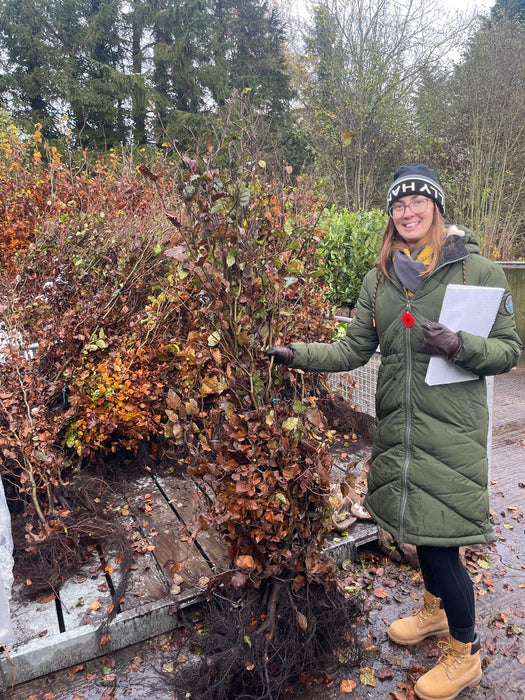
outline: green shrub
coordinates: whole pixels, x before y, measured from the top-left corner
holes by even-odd
[[[364,276],[374,265],[378,258],[382,234],[388,216],[381,210],[377,209],[361,212],[349,212],[346,208],[339,211],[334,206],[324,211],[320,221],[320,228],[326,232],[319,245],[318,251],[321,257],[320,269],[327,287],[326,297],[334,307],[348,306],[352,308],[356,302]]]

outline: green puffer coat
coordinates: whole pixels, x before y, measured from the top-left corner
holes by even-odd
[[[365,506],[378,524],[400,541],[418,545],[451,546],[488,542],[494,539],[489,519],[487,441],[488,414],[485,376],[507,372],[518,362],[521,347],[512,312],[512,300],[504,273],[497,265],[481,256],[478,245],[470,231],[453,227],[449,231],[440,263],[410,300],[392,268],[389,281],[372,270],[365,277],[353,320],[345,338],[333,343],[291,343],[294,354],[293,367],[311,371],[339,372],[353,369],[366,363],[380,344],[381,356],[376,393],[376,424]],[[430,356],[423,351],[422,321],[438,321],[446,285],[451,283],[506,288],[501,305],[488,340],[460,330],[462,346],[455,363],[479,376],[478,380],[429,387],[424,381]],[[416,321],[412,327],[405,327],[401,317],[408,309]]]

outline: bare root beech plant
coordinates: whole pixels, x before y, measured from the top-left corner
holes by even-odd
[[[264,163],[242,170],[236,180],[225,176],[215,166],[215,151],[211,142],[203,159],[184,157],[172,192],[166,193],[161,178],[143,165],[143,175],[156,183],[164,211],[173,228],[173,244],[165,252],[173,264],[150,310],[174,337],[164,349],[165,360],[171,367],[166,403],[165,433],[179,448],[178,459],[211,496],[210,506],[201,511],[198,528],[215,527],[227,542],[233,567],[212,582],[215,605],[209,613],[214,623],[208,636],[202,665],[180,679],[180,688],[191,688],[198,698],[278,697],[299,670],[311,670],[321,653],[330,653],[349,642],[349,616],[352,611],[335,585],[335,564],[321,554],[328,530],[330,457],[327,447],[327,422],[322,409],[326,392],[315,376],[272,366],[263,351],[272,344],[296,339],[329,341],[333,331],[325,323],[327,309],[316,264],[318,203],[302,182],[293,187],[264,180]],[[223,595],[231,595],[231,604],[224,605]]]
[[[79,563],[85,550],[79,543],[107,539],[115,531],[113,514],[104,513],[96,489],[105,487],[102,479],[88,481],[85,466],[105,453],[135,447],[159,429],[162,387],[157,363],[152,361],[142,316],[158,266],[164,264],[160,254],[163,231],[151,218],[147,224],[139,213],[150,202],[152,189],[139,174],[116,157],[100,157],[90,170],[65,168],[56,149],[47,149],[37,130],[30,145],[9,128],[0,140],[0,173],[5,201],[1,234],[3,268],[0,275],[1,316],[0,381],[0,470],[18,514],[14,527],[17,546],[16,566],[35,590],[57,588],[71,568]]]
[[[53,196],[31,218],[16,259],[0,278],[5,340],[0,365],[0,447],[2,474],[19,495],[24,535],[17,551],[18,565],[35,587],[56,589],[89,548],[114,535],[116,518],[96,489],[105,486],[108,464],[147,460],[148,466],[184,469],[206,493],[191,535],[213,527],[227,544],[232,566],[210,583],[210,634],[199,637],[204,660],[176,682],[201,698],[279,697],[301,671],[313,671],[324,653],[349,654],[352,609],[336,583],[334,562],[322,555],[330,517],[328,427],[323,409],[331,401],[321,378],[273,366],[264,353],[268,346],[297,339],[329,341],[333,331],[325,322],[327,310],[317,264],[319,203],[305,181],[271,181],[262,161],[238,159],[223,170],[217,164],[225,153],[210,141],[203,156],[137,168],[114,158],[81,175],[53,162]],[[27,162],[25,179],[50,177],[43,161]]]

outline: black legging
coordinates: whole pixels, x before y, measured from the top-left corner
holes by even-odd
[[[417,546],[417,552],[426,590],[435,596],[441,598],[447,616],[451,637],[465,643],[473,642],[475,635],[475,608],[473,584],[459,558],[459,547],[449,547]]]

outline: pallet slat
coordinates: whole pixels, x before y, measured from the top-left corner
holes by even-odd
[[[107,614],[112,601],[111,594],[103,572],[101,568],[101,562],[97,553],[93,553],[87,563],[71,578],[65,581],[59,592],[59,597],[65,630],[74,630],[88,624],[96,625],[100,624]]]
[[[195,512],[195,503],[203,502],[204,497],[195,484],[191,479],[174,479],[158,478],[159,483],[169,502],[174,508],[185,525],[190,525]],[[217,532],[210,530],[203,530],[196,536],[196,541],[206,557],[215,573],[225,571],[231,567],[231,561],[224,543]]]
[[[10,603],[10,612],[17,646],[23,645],[34,639],[41,639],[54,636],[60,632],[54,596],[44,603],[37,601],[28,601],[23,594],[23,587],[16,583],[13,587]]]
[[[111,638],[103,648],[99,647],[98,628],[94,625],[88,625],[56,635],[46,640],[36,639],[10,653],[10,661],[4,655],[0,655],[0,691],[4,691],[11,687],[14,669],[16,684],[22,683],[84,662],[102,655],[111,653],[128,646],[168,632],[173,629],[176,623],[176,606],[172,599],[163,599],[140,607],[117,616],[110,624],[108,630]]]
[[[147,540],[154,549],[154,554],[160,568],[168,581],[172,581],[174,571],[183,578],[182,589],[198,589],[200,577],[208,578],[213,574],[210,567],[192,541],[181,537],[182,524],[152,479],[141,479],[133,485],[133,496],[129,495],[128,500],[135,516],[142,524],[144,535]]]

